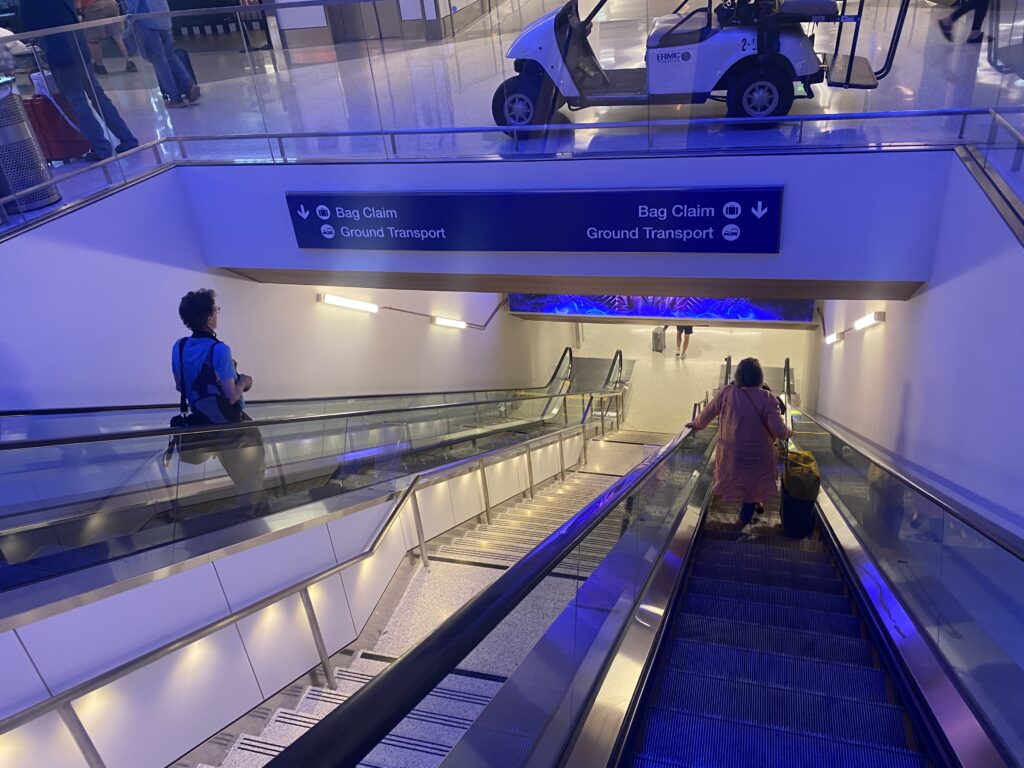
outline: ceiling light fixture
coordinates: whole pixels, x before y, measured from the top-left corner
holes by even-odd
[[[467,324],[465,321],[450,319],[438,316],[431,316],[431,322],[435,325],[459,329],[467,329]]]
[[[377,304],[351,299],[327,293],[317,293],[317,301],[329,305],[372,313],[378,313],[379,307]]]
[[[830,345],[835,344],[843,339],[845,335],[845,331],[837,331],[825,337],[825,344]]]
[[[857,320],[854,324],[854,329],[858,331],[862,330],[885,321],[885,312],[874,312]]]

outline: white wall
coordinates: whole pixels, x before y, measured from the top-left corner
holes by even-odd
[[[265,285],[209,268],[176,169],[1,244],[0,323],[8,331],[0,341],[0,409],[173,402],[176,398],[169,372],[171,344],[185,332],[177,316],[178,299],[189,290],[207,286],[217,291],[221,314],[219,336],[229,343],[241,369],[255,377],[254,399],[535,385],[545,382],[571,335],[570,325],[526,322],[501,312],[486,331],[460,331],[431,326],[427,318],[390,311],[372,315],[316,304],[314,287]],[[331,289],[337,293],[381,304],[483,323],[499,300],[499,295]],[[255,208],[247,216],[249,223],[261,220]],[[271,248],[273,244],[253,242],[249,248]],[[219,169],[229,176],[235,169]]]
[[[676,341],[675,324],[670,324],[666,332],[666,348],[664,353],[653,353],[651,347],[652,325],[591,323],[582,325],[584,340],[576,354],[587,357],[611,357],[617,349],[622,349],[624,357],[636,361],[631,380],[626,426],[633,429],[672,433],[681,429],[690,418],[693,405],[721,383],[721,368],[727,355],[732,355],[734,365],[745,356],[757,357],[765,367],[783,368],[786,357],[790,358],[795,374],[795,390],[806,399],[807,382],[817,380],[817,370],[811,358],[820,336],[820,330],[796,330],[765,328],[714,328],[695,326],[685,361],[675,357]]]
[[[1024,379],[1024,335],[1020,302],[1024,276],[1024,250],[962,166],[954,167],[942,207],[932,217],[939,232],[933,270],[927,286],[908,302],[827,301],[824,308],[828,332],[846,327],[870,311],[885,310],[885,324],[847,335],[844,341],[821,350],[820,412],[883,447],[915,463],[935,481],[945,479],[963,488],[973,506],[985,503],[1000,522],[1024,528],[1024,509],[1021,504],[1020,442],[1024,424],[1020,382]]]

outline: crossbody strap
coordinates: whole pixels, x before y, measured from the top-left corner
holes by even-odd
[[[187,414],[189,409],[186,396],[186,392],[190,385],[186,382],[183,355],[185,345],[189,337],[184,337],[179,342],[178,346],[179,368],[179,373],[181,380],[180,410],[183,415]],[[211,346],[206,359],[200,369],[200,373],[203,367],[210,366],[212,371],[213,364],[212,359],[214,351],[217,345],[223,342],[216,338]]]
[[[747,398],[758,415],[761,423],[772,441],[776,439],[769,426],[765,417],[761,411],[756,405],[752,398],[746,390],[741,387],[740,390]]]

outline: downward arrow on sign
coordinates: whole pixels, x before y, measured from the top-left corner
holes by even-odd
[[[297,211],[298,215],[304,220],[307,219],[310,214],[309,210],[305,208],[305,205],[300,205]]]
[[[756,218],[760,219],[767,213],[768,209],[764,206],[762,201],[758,201],[756,208],[752,208],[751,211],[755,216]]]

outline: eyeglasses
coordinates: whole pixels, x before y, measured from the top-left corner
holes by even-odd
[[[217,306],[216,306],[213,308],[215,313],[219,313],[221,311],[221,307]]]

